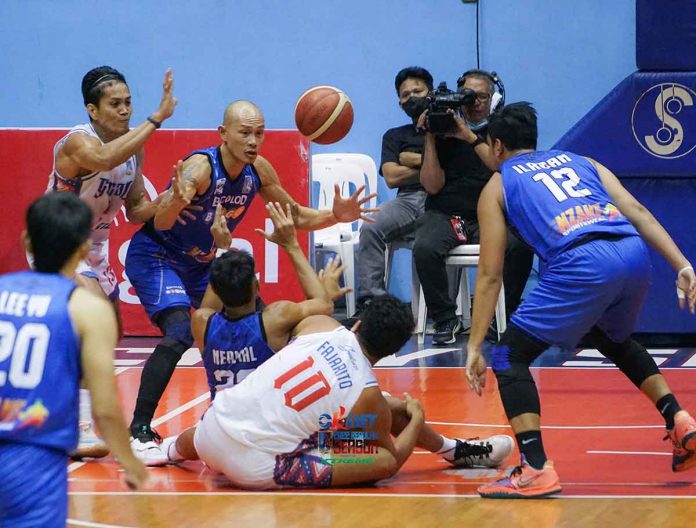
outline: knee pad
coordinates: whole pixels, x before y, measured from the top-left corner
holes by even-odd
[[[185,346],[184,351],[193,345],[193,337],[191,331],[191,319],[188,307],[179,306],[166,309],[158,314],[155,322],[163,333],[164,337],[160,344],[175,349]]]
[[[643,346],[630,338],[622,343],[616,343],[612,341],[599,329],[595,327],[588,336],[591,341],[602,354],[613,362],[629,379],[636,387],[640,387],[643,382],[650,376],[660,373],[658,368],[654,360]]]
[[[549,346],[537,340],[514,325],[510,325],[502,337],[500,343],[493,347],[490,355],[492,368],[498,381],[499,391],[507,417],[511,419],[522,414],[529,413],[540,414],[540,405],[535,383],[528,367],[536,357]]]

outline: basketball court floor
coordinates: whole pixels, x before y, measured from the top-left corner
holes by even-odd
[[[264,527],[365,526],[504,526],[533,525],[537,528],[552,526],[691,526],[696,508],[696,478],[696,469],[681,473],[671,472],[671,447],[664,437],[664,424],[652,404],[594,350],[563,351],[551,349],[534,365],[533,374],[541,392],[545,446],[561,477],[564,492],[556,498],[536,500],[483,500],[475,493],[478,486],[501,476],[519,462],[516,451],[500,470],[478,469],[453,469],[437,455],[416,451],[395,478],[372,487],[315,491],[246,492],[219,485],[200,463],[150,469],[149,489],[131,494],[120,481],[121,475],[113,459],[69,465],[70,507],[68,526],[109,527],[171,527],[243,526]],[[382,360],[375,369],[381,387],[396,396],[406,391],[423,403],[427,422],[445,436],[467,438],[510,433],[490,370],[484,396],[478,397],[467,388],[464,371],[466,335],[449,348],[431,348],[429,335],[419,348],[415,336],[398,355]],[[185,354],[167,390],[153,424],[164,438],[195,424],[208,404],[208,389],[198,350],[192,349]],[[683,407],[696,412],[696,348],[650,349]],[[130,419],[143,365],[157,340],[150,338],[125,338],[117,351],[116,372],[124,408]]]

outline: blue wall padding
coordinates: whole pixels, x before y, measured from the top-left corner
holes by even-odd
[[[696,71],[696,0],[638,0],[636,7],[636,62],[639,70]]]

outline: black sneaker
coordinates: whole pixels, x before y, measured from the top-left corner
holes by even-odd
[[[440,323],[435,324],[435,333],[433,337],[432,343],[434,346],[438,346],[452,344],[456,342],[456,335],[462,332],[463,328],[459,317],[454,318]]]
[[[482,439],[474,438],[472,439],[462,440],[455,437],[456,445],[454,453],[454,458],[450,463],[454,466],[460,468],[487,467],[492,468],[499,467],[508,457],[512,453],[514,446],[514,442],[511,436],[505,435],[495,435],[488,438]]]

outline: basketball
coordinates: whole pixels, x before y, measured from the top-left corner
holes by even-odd
[[[298,99],[295,109],[295,120],[298,130],[309,140],[319,144],[332,144],[345,137],[352,127],[353,119],[353,110],[351,101],[345,93],[337,88],[329,86],[315,86],[304,92]]]

